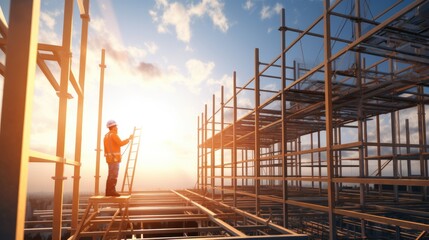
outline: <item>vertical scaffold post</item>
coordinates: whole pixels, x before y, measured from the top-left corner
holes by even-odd
[[[106,67],[105,62],[105,49],[102,49],[101,56],[101,62],[99,66],[100,68],[100,77],[99,98],[98,118],[97,133],[97,147],[96,151],[97,151],[96,155],[95,186],[95,195],[99,195],[100,193],[99,187],[100,183],[100,165],[101,143],[101,136],[102,114],[103,106],[104,84],[104,72]]]
[[[212,193],[211,191],[212,197],[213,200],[215,197],[215,125],[215,111],[215,96],[213,93],[212,98],[212,124],[211,128],[212,131],[211,136],[212,140],[211,147],[211,185]]]
[[[365,169],[364,142],[364,132],[363,123],[364,119],[363,104],[363,98],[361,97],[359,99],[357,116],[358,130],[358,141],[360,144],[358,149],[359,165],[359,177],[364,179],[365,175]],[[362,77],[361,72],[362,68],[361,60],[361,55],[359,51],[355,52],[356,80],[356,85],[360,92],[359,93],[361,96],[363,88],[362,83]],[[359,197],[360,205],[363,212],[366,204],[365,199],[366,197],[365,184],[361,183],[359,186],[360,199]],[[359,38],[361,35],[361,21],[356,21],[354,25],[355,31],[355,38]],[[355,0],[355,15],[359,20],[360,16],[360,0]],[[364,237],[366,236],[365,224],[365,220],[361,220],[360,224],[361,226],[361,236]]]
[[[329,228],[329,240],[336,240],[336,231],[334,210],[335,206],[335,193],[334,188],[335,186],[333,180],[334,176],[333,155],[333,126],[332,119],[333,121],[332,100],[332,68],[330,60],[331,56],[331,43],[330,20],[330,15],[329,11],[330,7],[330,0],[324,0],[324,11],[323,15],[324,21],[324,48],[325,92],[325,118],[326,124],[325,128],[326,132],[326,154],[327,168],[328,206]]]
[[[2,106],[1,115],[0,148],[2,152],[0,173],[2,177],[7,176],[7,180],[0,181],[0,188],[2,191],[2,204],[0,218],[0,231],[3,239],[24,239],[24,231],[28,176],[29,151],[32,105],[36,67],[38,31],[39,25],[40,0],[27,1],[11,1],[10,8],[9,27],[7,39],[7,44]]]
[[[288,198],[288,190],[287,171],[287,159],[286,155],[287,151],[287,139],[286,135],[287,133],[286,127],[287,129],[286,120],[286,95],[285,91],[286,85],[286,64],[285,41],[285,34],[286,30],[285,21],[285,9],[282,9],[281,25],[280,29],[281,33],[281,84],[281,119],[282,123],[281,127],[282,131],[281,146],[281,152],[282,158],[281,156],[282,166],[282,173],[283,183],[282,181],[283,189],[283,198],[284,202],[283,207],[283,227],[288,227],[288,206],[286,202]]]
[[[201,139],[200,141],[201,145],[200,150],[201,148],[200,162],[201,160],[200,166],[200,170],[201,172],[200,177],[200,181],[201,189],[204,189],[204,153],[204,141],[205,137],[204,130],[204,114],[202,111],[200,120],[201,128],[200,126],[201,135]]]
[[[236,73],[234,70],[233,77],[233,128],[233,139],[232,160],[232,176],[233,196],[233,206],[236,207],[237,205],[237,125],[236,127],[237,121],[237,92]]]
[[[205,104],[204,119],[204,142],[204,165],[203,163],[204,169],[204,191],[206,194],[208,183],[208,157],[207,150],[208,146],[207,141],[208,127],[207,108],[207,104]]]
[[[68,83],[70,78],[71,60],[72,23],[74,0],[66,0],[64,7],[64,16],[63,31],[62,46],[60,68],[61,66],[60,90],[58,94],[59,98],[58,123],[57,132],[56,156],[63,158],[65,157],[65,140],[66,128],[67,112],[68,90]],[[57,163],[55,164],[54,191],[53,223],[52,239],[57,240],[61,239],[62,223],[62,216],[64,181],[65,180],[64,173],[64,163]]]
[[[200,143],[200,118],[201,117],[197,116],[197,160],[197,183],[196,188],[199,189],[200,189],[200,183],[201,175],[200,170],[201,166],[200,161],[201,161],[200,148],[201,150]]]
[[[221,200],[223,203],[224,199],[224,140],[223,142],[224,136],[224,93],[224,86],[222,86],[221,89],[221,127],[220,134],[221,160]]]
[[[426,127],[425,106],[423,94],[424,94],[424,87],[422,86],[418,86],[419,99],[419,103],[417,109],[418,118],[419,140],[419,150],[420,170],[420,174],[425,178],[423,179],[428,179],[429,175],[429,166],[427,157],[423,154],[427,152],[427,147],[426,149],[427,144]],[[422,199],[426,201],[428,195],[429,187],[423,187],[422,195]]]
[[[259,216],[260,204],[259,193],[260,195],[260,139],[259,126],[259,122],[260,108],[259,110],[260,102],[260,85],[259,62],[259,49],[255,47],[254,72],[254,78],[255,84],[254,82],[255,87],[254,92],[254,104],[255,104],[254,108],[255,120],[254,139],[255,143],[254,144],[254,152],[255,150],[254,159],[255,164],[254,166],[255,170],[254,174],[255,196],[255,212],[257,216]]]
[[[392,140],[391,138],[392,144],[392,152],[393,174],[393,178],[397,179],[398,177],[399,169],[398,158],[397,153],[398,155],[398,128],[397,124],[398,118],[396,114],[396,112],[391,112],[390,117],[391,115],[391,126]],[[394,77],[395,68],[394,63],[392,59],[389,59],[389,63],[390,81],[394,81]],[[394,200],[396,203],[399,199],[399,192],[398,185],[393,185],[394,196]]]
[[[81,161],[82,135],[83,119],[84,97],[85,78],[86,68],[87,42],[88,35],[89,15],[89,0],[79,0],[78,2],[82,21],[80,54],[79,77],[79,85],[81,89],[81,93],[78,97],[78,104],[76,124],[76,133],[75,156],[75,162],[80,163]],[[74,165],[73,184],[72,217],[71,228],[73,232],[76,228],[78,223],[79,205],[80,173],[81,168],[80,164],[75,166]]]

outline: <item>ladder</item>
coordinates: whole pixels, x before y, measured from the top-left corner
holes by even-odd
[[[133,136],[134,137],[130,140],[130,144],[128,158],[126,166],[125,171],[124,177],[121,190],[122,193],[127,192],[131,195],[135,171],[140,143],[141,132],[141,128],[138,128],[134,127]]]

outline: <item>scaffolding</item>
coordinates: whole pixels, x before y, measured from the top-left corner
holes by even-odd
[[[425,114],[429,98],[429,0],[379,2],[384,8],[372,9],[372,1],[350,0],[324,1],[323,14],[304,30],[286,27],[284,9],[280,25],[281,53],[268,63],[260,62],[259,49],[255,49],[254,76],[240,87],[234,71],[232,96],[227,100],[222,86],[219,108],[214,95],[211,115],[207,107],[198,119],[198,179],[196,189],[142,192],[133,189],[130,195],[111,199],[99,195],[99,161],[101,149],[97,149],[96,196],[82,196],[79,192],[83,103],[89,9],[89,0],[77,0],[82,21],[79,75],[78,82],[70,68],[72,21],[74,0],[65,0],[63,38],[61,46],[37,43],[40,0],[11,1],[9,23],[0,15],[0,47],[6,57],[6,64],[0,64],[0,72],[4,78],[0,141],[2,153],[0,175],[8,177],[8,181],[0,181],[3,197],[0,218],[1,237],[7,239],[23,239],[26,233],[51,232],[52,239],[107,238],[160,239],[202,238],[224,239],[429,239],[429,191],[427,124]],[[32,108],[31,104],[36,66],[40,69],[59,97],[58,123],[56,151],[55,156],[29,150],[29,130]],[[33,221],[25,221],[28,165],[39,162],[55,164],[54,209],[36,209],[33,214],[39,218]],[[78,104],[74,160],[65,159],[65,134],[69,88],[78,96]],[[65,203],[63,197],[64,169],[68,166],[74,167],[73,196],[70,203]],[[315,57],[311,64],[303,60],[309,59],[307,46],[321,46],[322,59]],[[59,66],[59,80],[54,76],[48,60]],[[301,60],[292,62],[292,56],[302,52]],[[105,66],[103,50],[101,67],[102,80]],[[102,103],[102,84],[100,84],[100,98]],[[336,28],[337,34],[330,33]]]
[[[236,72],[233,73],[232,96],[226,99],[222,85],[218,106],[214,94],[211,113],[207,106],[198,118],[198,189],[212,199],[253,214],[315,239],[429,239],[428,155],[426,109],[429,99],[429,1],[376,2],[384,8],[373,9],[370,1],[333,1],[325,0],[323,12],[305,31],[285,26],[285,13],[283,9],[280,29],[281,53],[268,63],[261,62],[258,48],[254,54],[254,74],[242,87],[237,86]],[[305,53],[306,47],[314,51],[311,46],[321,46],[322,58]],[[301,62],[290,60],[301,51]],[[315,62],[310,64],[302,60],[310,58]],[[285,36],[292,36],[289,42]]]
[[[79,83],[75,78],[71,66],[71,57],[72,19],[75,0],[65,0],[62,45],[54,45],[38,43],[38,24],[40,9],[40,1],[32,1],[12,1],[9,16],[9,27],[2,13],[0,17],[1,49],[5,55],[6,63],[0,65],[0,72],[4,78],[0,142],[3,154],[0,159],[2,166],[0,174],[8,177],[8,181],[0,181],[0,188],[4,195],[0,218],[0,231],[2,239],[25,239],[40,238],[39,233],[47,233],[51,239],[101,238],[105,239],[140,238],[164,239],[197,238],[246,239],[257,235],[265,239],[307,239],[306,235],[296,233],[273,223],[267,220],[209,199],[198,191],[184,190],[180,191],[140,192],[132,190],[134,167],[130,173],[125,175],[129,195],[118,197],[107,197],[100,195],[99,186],[100,139],[97,140],[97,151],[95,183],[95,196],[80,195],[80,178],[83,104],[89,11],[89,0],[77,0],[82,23],[79,66]],[[29,142],[33,92],[37,67],[46,78],[59,98],[58,122],[56,151],[54,155],[31,150]],[[31,163],[55,163],[53,208],[43,209],[32,209],[34,218],[25,220],[27,193],[28,170]],[[67,92],[72,89],[77,96],[78,104],[76,119],[75,153],[73,161],[65,158],[66,121],[68,117],[67,103],[73,94]],[[74,168],[73,183],[72,202],[64,201],[64,169],[69,165]],[[104,61],[105,51],[102,50],[100,69],[100,96],[98,137],[100,134],[100,120],[102,107],[104,74],[105,65]],[[126,165],[134,164],[137,159],[137,150],[130,148],[130,159]],[[140,135],[135,129],[134,134],[138,144]],[[52,65],[58,67],[58,73],[51,69]]]
[[[66,0],[64,6],[64,17],[62,39],[61,45],[38,43],[38,34],[40,7],[40,0],[31,0],[27,1],[10,1],[9,26],[2,13],[0,22],[1,44],[1,49],[6,57],[5,64],[0,64],[0,72],[4,79],[2,110],[1,118],[0,147],[2,155],[0,162],[2,166],[0,172],[4,179],[0,183],[3,196],[0,218],[0,231],[3,239],[23,239],[24,235],[28,172],[30,163],[50,163],[55,165],[55,175],[51,178],[55,181],[54,192],[54,203],[51,224],[52,239],[60,239],[65,229],[63,225],[64,177],[64,170],[67,165],[73,167],[73,196],[70,223],[71,227],[75,228],[78,222],[79,200],[80,163],[81,154],[83,103],[85,74],[87,38],[89,18],[89,0],[77,0],[80,16],[82,21],[80,45],[79,74],[77,80],[71,68],[71,47],[74,0]],[[49,82],[58,97],[58,123],[55,154],[34,151],[30,149],[30,131],[33,93],[37,66]],[[72,96],[69,89],[77,96],[77,103],[74,160],[66,159],[65,154],[66,123],[68,118],[67,103]]]

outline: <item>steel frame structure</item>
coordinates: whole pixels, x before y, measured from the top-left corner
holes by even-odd
[[[61,46],[39,43],[37,42],[38,34],[40,6],[40,0],[31,0],[27,1],[10,1],[9,27],[2,13],[0,24],[1,42],[0,46],[6,57],[5,64],[0,64],[0,72],[4,78],[3,98],[1,120],[0,147],[4,155],[0,159],[2,176],[7,176],[8,180],[0,182],[0,188],[3,193],[3,202],[0,217],[0,231],[4,239],[24,239],[25,212],[26,206],[28,173],[29,163],[50,163],[55,164],[55,175],[51,178],[55,181],[54,194],[54,204],[52,214],[53,218],[51,222],[52,239],[61,239],[63,227],[63,213],[64,169],[68,164],[74,168],[72,213],[70,219],[72,229],[76,227],[78,222],[79,200],[80,163],[82,135],[82,125],[87,39],[89,16],[89,0],[77,0],[82,22],[81,33],[79,75],[77,81],[71,67],[71,57],[72,23],[74,4],[75,0],[65,0],[62,42]],[[59,98],[58,121],[56,151],[55,155],[30,150],[30,129],[32,109],[32,99],[37,65],[49,82]],[[68,91],[70,83],[77,97],[76,131],[74,159],[70,160],[65,158],[65,140],[67,113],[67,102],[72,96]],[[57,63],[60,70],[57,78],[47,62]]]
[[[115,239],[214,239],[275,239],[304,240],[308,239],[307,235],[297,233],[274,223],[269,219],[265,219],[218,201],[208,198],[203,191],[192,190],[133,191],[131,195],[118,197],[90,196],[81,196],[79,216],[80,220],[75,232],[68,227],[62,227],[71,233],[69,240],[90,238],[101,239],[109,239],[111,235]],[[49,232],[52,228],[39,226],[52,224],[52,210],[40,210],[34,210],[34,214],[40,220],[27,222],[26,233],[36,233]],[[66,215],[71,213],[70,206],[64,205]],[[70,220],[65,216],[65,221],[70,224]]]
[[[123,202],[125,195],[118,198],[98,197],[89,197],[89,204],[85,212],[81,222],[79,226],[80,231],[68,239],[95,238],[104,238],[107,233],[116,235],[118,239],[130,238],[135,239],[230,239],[279,239],[302,240],[308,239],[306,235],[296,233],[272,222],[236,208],[232,208],[225,204],[208,198],[195,190],[167,190],[163,191],[134,192],[126,198],[128,205],[117,207],[116,205]],[[101,202],[97,210],[91,209],[94,201]],[[122,215],[120,208],[126,209]]]
[[[280,29],[281,37],[281,53],[268,64],[259,60],[259,49],[255,49],[254,76],[241,87],[237,87],[236,72],[233,73],[233,95],[226,100],[222,86],[219,109],[214,95],[211,117],[207,107],[198,120],[198,188],[193,190],[149,192],[133,192],[129,199],[126,214],[118,219],[133,227],[114,232],[115,218],[122,213],[105,199],[100,200],[108,207],[97,206],[87,212],[91,217],[77,237],[97,238],[106,235],[105,227],[122,238],[129,237],[149,239],[184,238],[235,239],[307,239],[307,233],[313,239],[384,238],[407,239],[425,239],[429,230],[428,165],[427,121],[425,115],[428,99],[429,61],[428,0],[398,1],[388,6],[371,19],[364,16],[365,1],[355,0],[353,12],[347,13],[340,10],[345,1],[338,0],[330,6],[330,0],[325,0],[323,14],[304,30],[294,29],[286,26],[283,12]],[[0,47],[6,56],[6,65],[0,64],[0,72],[4,77],[0,145],[4,155],[0,159],[2,176],[9,176],[9,181],[0,181],[0,187],[4,194],[0,217],[2,238],[22,239],[27,232],[52,232],[52,239],[61,239],[63,231],[73,235],[92,197],[79,196],[81,139],[89,5],[89,0],[77,0],[82,20],[79,78],[77,82],[70,68],[73,0],[65,0],[63,42],[58,46],[36,43],[40,0],[11,1],[10,27],[2,16],[0,23]],[[59,96],[57,151],[54,156],[33,151],[29,147],[31,104],[36,65],[42,71]],[[25,213],[28,169],[31,162],[47,162],[55,164],[54,208],[50,210],[36,210],[35,214],[48,219],[35,222],[25,222]],[[74,160],[67,160],[64,155],[69,82],[78,96],[78,106]],[[288,61],[293,50],[308,38],[315,38],[323,47],[323,60],[311,67]],[[74,168],[73,200],[71,206],[63,202],[64,169],[67,164]],[[353,35],[351,39],[331,34],[332,18],[341,19],[352,25]],[[60,67],[59,82],[55,77],[45,61],[55,61]],[[414,118],[401,119],[409,109],[413,109]],[[267,88],[267,81],[277,81],[278,89]],[[252,106],[242,105],[240,101],[250,96]],[[286,45],[286,33],[298,36]],[[354,64],[344,65],[343,60],[351,56]],[[389,140],[383,139],[385,125],[388,129]],[[98,196],[99,174],[96,170],[96,190]],[[101,72],[104,77],[104,51],[102,57]],[[34,227],[40,224],[49,224],[46,228]]]
[[[53,239],[92,237],[110,238],[111,233],[116,238],[134,238],[152,236],[152,239],[179,238],[207,238],[240,239],[254,238],[261,239],[307,239],[306,235],[298,234],[259,217],[208,199],[197,191],[173,191],[140,193],[133,191],[131,195],[118,198],[100,196],[99,187],[100,138],[97,139],[97,148],[95,184],[95,196],[80,196],[79,191],[83,104],[87,40],[89,17],[89,0],[77,0],[82,20],[79,78],[77,82],[71,69],[71,44],[72,22],[74,0],[65,0],[64,13],[63,42],[61,46],[37,43],[40,0],[29,1],[11,1],[10,28],[2,15],[0,23],[0,32],[2,36],[0,46],[6,57],[6,65],[0,64],[0,71],[4,78],[4,84],[0,140],[0,145],[4,155],[0,160],[4,167],[0,168],[3,176],[8,176],[10,181],[1,181],[0,185],[4,195],[0,218],[0,227],[1,237],[7,239],[24,239],[27,234],[49,232]],[[36,65],[41,70],[59,97],[58,125],[56,151],[55,156],[30,150],[29,144],[32,94],[35,81]],[[55,164],[55,173],[54,204],[53,209],[35,209],[33,213],[39,220],[25,220],[27,194],[28,163],[39,162]],[[71,84],[78,98],[75,151],[75,160],[65,159],[65,143],[67,111],[67,102],[70,98],[68,83]],[[68,165],[74,167],[72,204],[64,203],[63,194],[64,169]],[[100,67],[100,86],[99,127],[102,113],[105,52],[103,48]],[[51,61],[59,65],[59,82],[46,61]],[[121,221],[117,230],[116,221]],[[101,133],[98,127],[98,138]],[[131,192],[132,179],[129,187]]]
[[[388,3],[372,19],[365,16],[364,8],[371,8],[366,1],[336,1],[330,6],[331,1],[325,0],[323,14],[304,30],[286,27],[284,9],[280,29],[281,39],[281,53],[268,63],[260,62],[259,49],[255,49],[254,62],[254,76],[239,88],[234,71],[232,97],[225,99],[223,85],[218,107],[214,94],[211,114],[207,106],[198,118],[198,189],[212,199],[272,221],[297,232],[309,234],[313,239],[385,238],[402,239],[424,239],[429,236],[428,155],[426,108],[429,100],[429,18],[429,0],[399,1],[392,4]],[[310,67],[287,60],[296,53],[302,43],[311,39],[312,44],[323,46],[323,59]],[[343,21],[350,26],[349,35],[333,35],[330,30],[334,28],[333,17],[338,22]],[[344,5],[352,3],[350,12],[344,12]],[[286,33],[296,37],[286,44]],[[353,60],[348,64],[343,63],[348,59]],[[410,118],[406,111],[413,112]]]

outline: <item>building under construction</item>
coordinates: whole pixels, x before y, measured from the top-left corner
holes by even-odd
[[[371,11],[374,1],[356,0],[325,0],[321,15],[304,30],[286,26],[284,10],[279,21],[279,55],[265,61],[259,58],[259,48],[254,51],[254,75],[239,87],[234,71],[232,96],[225,96],[223,86],[219,97],[213,96],[212,106],[207,106],[198,118],[198,180],[196,189],[143,192],[132,189],[133,170],[124,180],[122,191],[127,194],[117,198],[100,196],[98,189],[94,196],[81,196],[79,192],[82,125],[76,125],[75,160],[64,159],[65,120],[67,113],[68,83],[72,86],[78,97],[77,123],[82,120],[89,7],[89,0],[77,0],[82,21],[79,77],[77,81],[70,67],[70,47],[73,0],[65,0],[63,39],[61,46],[37,44],[37,35],[40,1],[11,1],[9,24],[2,17],[0,29],[2,37],[1,48],[6,56],[6,64],[0,65],[0,71],[4,78],[0,142],[2,153],[0,173],[10,181],[0,181],[0,188],[4,196],[0,218],[2,239],[21,239],[33,233],[48,232],[55,239],[170,239],[193,238],[220,239],[429,239],[429,177],[426,109],[429,97],[429,0],[384,2],[381,8]],[[54,156],[29,150],[29,128],[35,67],[40,68],[59,97],[57,151]],[[34,211],[41,219],[25,220],[27,172],[32,162],[49,162],[55,165],[54,208]],[[313,63],[291,61],[293,56],[307,42],[320,47],[321,57]],[[64,167],[74,168],[72,203],[67,205],[63,200]],[[50,72],[48,61],[56,62],[62,70],[58,81]],[[135,155],[128,158],[128,163],[138,159]],[[100,67],[104,68],[104,54]]]

